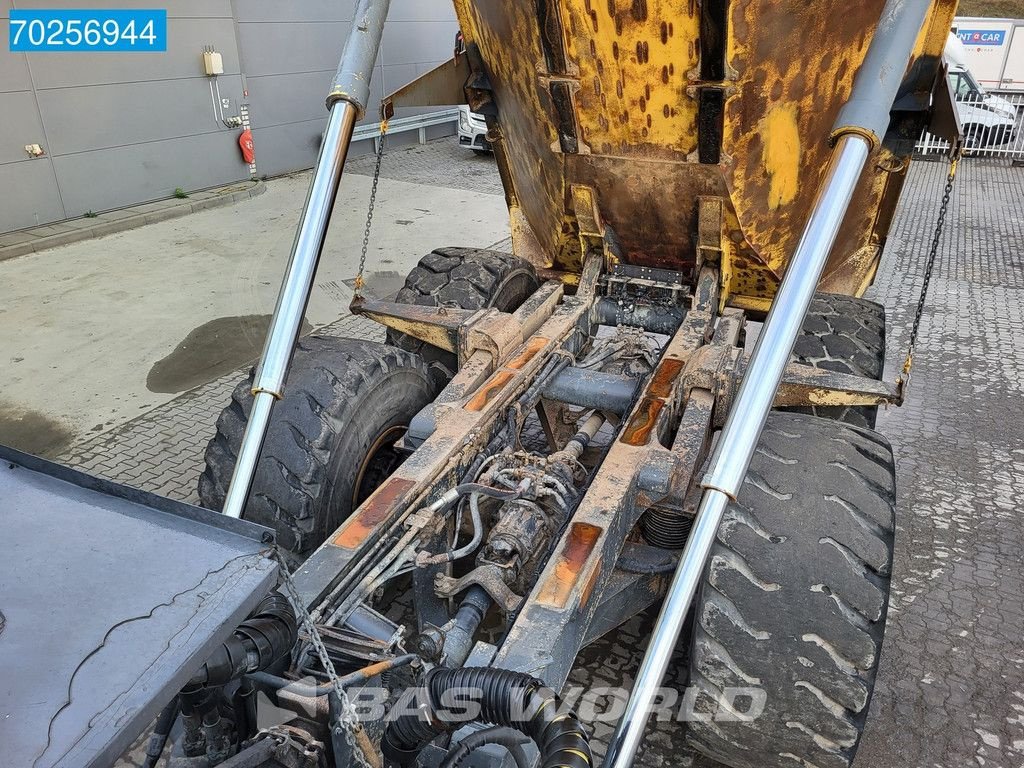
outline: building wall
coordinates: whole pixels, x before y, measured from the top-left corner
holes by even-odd
[[[353,1],[319,0],[285,3],[274,0],[235,0],[234,5],[257,156],[260,173],[276,175],[312,165],[326,122],[325,98],[337,67],[343,45],[350,30]],[[363,122],[376,122],[380,98],[451,56],[457,27],[451,0],[393,0],[371,84],[372,103]]]
[[[219,116],[238,116],[241,104],[248,104],[260,175],[275,175],[312,166],[326,120],[324,100],[350,27],[354,0],[165,0],[168,17],[168,52],[159,54],[59,53],[13,54],[0,45],[0,233],[170,196],[176,188],[199,189],[249,178],[249,168],[242,160],[236,141],[241,129],[223,125]],[[367,119],[374,120],[380,97],[450,56],[457,27],[450,0],[394,0],[370,90],[375,98]],[[81,8],[81,0],[0,0],[0,41],[7,41],[10,7]],[[202,72],[203,47],[212,46],[223,56],[224,72],[214,82]],[[29,159],[25,144],[41,144],[47,155]],[[134,0],[106,0],[105,7],[138,7]],[[218,108],[216,85],[229,106]]]

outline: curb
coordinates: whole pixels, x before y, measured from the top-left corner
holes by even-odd
[[[0,245],[0,262],[72,243],[104,236],[155,223],[185,216],[199,211],[222,207],[256,197],[266,192],[266,184],[258,179],[192,193],[176,204],[167,204],[177,198],[171,198],[98,214],[95,218],[81,218],[57,222],[36,229],[60,227],[68,231],[38,236],[30,229],[0,235],[0,241],[7,235],[27,235],[30,239],[8,245]]]

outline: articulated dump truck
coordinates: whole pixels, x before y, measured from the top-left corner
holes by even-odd
[[[455,0],[464,43],[452,59],[383,100],[382,126],[402,108],[465,103],[486,119],[510,214],[512,253],[442,246],[422,257],[392,302],[362,296],[362,268],[351,310],[384,325],[385,342],[298,335],[355,123],[364,117],[388,1],[361,0],[327,104],[330,115],[262,359],[220,415],[198,486],[203,509],[142,493],[5,449],[0,481],[5,541],[0,649],[6,698],[0,733],[6,766],[110,765],[149,727],[146,765],[205,766],[629,766],[638,756],[651,712],[672,705],[673,728],[698,761],[742,768],[851,766],[866,723],[886,622],[895,522],[894,459],[887,439],[873,430],[877,407],[902,401],[902,383],[884,381],[885,321],[882,307],[860,297],[873,280],[916,138],[926,125],[955,139],[940,58],[956,5],[952,0],[783,0]],[[563,692],[580,650],[646,610],[652,627],[639,669],[625,671],[615,731],[595,759],[592,724]],[[685,671],[685,687],[662,680],[672,658]],[[660,757],[665,765],[683,765],[691,752]]]

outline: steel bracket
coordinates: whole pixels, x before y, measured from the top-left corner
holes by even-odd
[[[819,369],[792,361],[786,368],[774,401],[774,407],[793,406],[851,406],[902,405],[902,392],[898,385],[860,376]],[[746,363],[745,359],[742,365],[745,371]]]
[[[420,76],[383,99],[381,105],[381,118],[387,120],[394,116],[395,108],[410,107],[441,106],[461,105],[467,103],[465,87],[473,74],[466,53],[458,53],[451,59]]]
[[[468,360],[476,350],[489,353],[493,364],[497,364],[524,341],[524,328],[519,316],[492,309],[469,310],[447,307],[429,307],[356,297],[350,307],[352,313],[367,317],[392,329],[426,342],[443,350],[457,354],[462,361]]]

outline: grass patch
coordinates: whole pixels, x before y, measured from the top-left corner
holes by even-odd
[[[1024,0],[961,0],[957,12],[957,16],[968,17],[1024,18]]]

